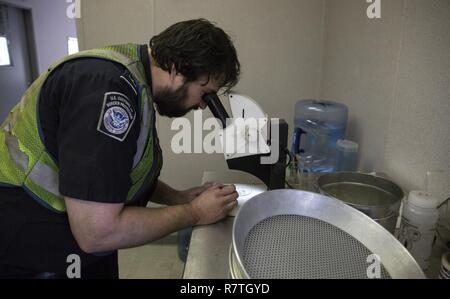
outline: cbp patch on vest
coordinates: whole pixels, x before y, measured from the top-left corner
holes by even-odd
[[[121,142],[125,140],[136,118],[136,111],[130,103],[130,100],[123,94],[116,92],[109,92],[105,94],[102,110],[97,129],[100,132],[108,136]]]

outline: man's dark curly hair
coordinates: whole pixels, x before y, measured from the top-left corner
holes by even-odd
[[[158,35],[153,37],[150,41],[151,54],[159,67],[166,71],[171,72],[172,66],[190,82],[198,80],[201,76],[207,76],[208,80],[205,85],[212,79],[217,80],[228,90],[238,83],[240,72],[240,65],[235,48],[230,38],[224,31],[205,19],[197,19],[176,23]]]

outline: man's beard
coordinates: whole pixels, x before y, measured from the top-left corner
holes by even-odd
[[[181,86],[177,90],[173,91],[168,88],[164,88],[164,89],[154,94],[153,97],[155,103],[158,111],[160,115],[172,118],[181,117],[185,115],[193,109],[184,107],[184,101],[187,95],[188,87],[186,83]]]

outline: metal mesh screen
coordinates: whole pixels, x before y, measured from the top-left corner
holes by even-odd
[[[265,219],[254,227],[250,232],[245,242],[243,261],[244,266],[251,278],[260,279],[368,279],[368,269],[371,264],[367,260],[372,253],[360,242],[342,230],[323,221],[304,216],[292,215],[283,215]],[[385,268],[381,265],[381,278],[385,279],[390,277]]]

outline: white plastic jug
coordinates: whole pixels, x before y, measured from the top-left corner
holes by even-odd
[[[404,203],[399,235],[399,240],[408,250],[416,260],[423,270],[427,269],[429,265],[429,260],[432,250],[436,234],[436,229],[439,216],[438,208],[443,202],[443,200],[434,197],[428,193],[421,191],[411,191],[406,202]]]

